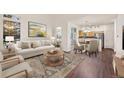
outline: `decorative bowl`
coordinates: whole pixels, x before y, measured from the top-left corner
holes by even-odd
[[[57,50],[52,50],[47,52],[50,54],[56,54],[57,52]]]

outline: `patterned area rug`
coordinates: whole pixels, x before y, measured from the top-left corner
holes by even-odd
[[[32,68],[33,70],[33,72],[32,77],[35,78],[63,78],[67,76],[78,64],[84,60],[83,56],[77,56],[77,53],[76,55],[72,52],[70,53],[65,53],[64,56],[65,54],[64,60],[64,64],[60,66],[53,67],[47,66],[44,64],[44,57],[43,55],[35,57],[34,57],[27,59],[26,58],[26,62],[28,62]]]

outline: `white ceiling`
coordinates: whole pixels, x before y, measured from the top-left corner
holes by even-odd
[[[74,24],[79,25],[85,25],[87,20],[89,24],[94,25],[103,25],[107,24],[114,23],[114,20],[117,16],[117,14],[54,14],[50,16],[54,19],[57,19],[59,21],[63,20],[74,23]]]
[[[72,22],[78,25],[85,25],[89,24],[94,25],[102,25],[114,23],[115,18],[116,20],[117,15],[112,14],[114,15],[110,14],[112,15],[108,14],[102,14],[104,15],[101,14],[99,15],[90,15],[80,18],[76,19],[78,20],[73,20]]]

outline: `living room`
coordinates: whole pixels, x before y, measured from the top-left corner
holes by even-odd
[[[2,0],[0,3],[0,91],[4,93],[21,93],[25,92],[30,93],[43,93],[41,92],[50,93],[66,93],[64,92],[73,93],[80,93],[84,92],[89,93],[97,93],[101,92],[104,93],[108,92],[112,93],[123,92],[124,76],[124,0]]]
[[[8,71],[12,70],[12,72],[7,74],[13,77],[13,76],[18,77],[16,70],[15,69],[13,73],[13,67],[16,66],[17,72],[19,67],[16,65],[20,65],[17,60],[14,60],[14,63],[11,63],[9,59],[9,58],[14,57],[14,59],[18,58],[21,63],[22,59],[24,62],[22,65],[23,67],[21,72],[26,69],[30,73],[29,77],[47,78],[54,77],[58,78],[69,77],[77,78],[82,77],[92,78],[94,77],[98,78],[99,77],[123,77],[123,68],[120,72],[116,66],[116,61],[118,62],[123,56],[123,48],[119,46],[123,46],[122,41],[123,41],[122,36],[123,29],[124,15],[116,14],[1,14],[0,17],[0,49],[3,55],[4,59],[1,60],[2,64],[6,64],[4,70],[8,69]],[[87,49],[87,47],[91,41],[97,41],[98,45],[91,45],[91,48],[94,48],[92,51]],[[27,46],[24,42],[28,42]],[[42,33],[37,31],[44,31]],[[92,46],[98,47],[96,49]],[[52,52],[54,54],[48,54]],[[57,63],[56,60],[60,60]],[[9,76],[4,75],[8,78]],[[116,55],[113,57],[114,53]],[[83,67],[85,69],[80,69]],[[110,70],[105,70],[108,68]],[[24,72],[22,74],[26,73],[28,72]],[[29,45],[27,49],[28,43]],[[101,61],[107,62],[105,63]],[[89,68],[85,67],[89,66]],[[8,68],[12,68],[10,70]],[[27,73],[26,77],[28,77]],[[82,64],[79,66],[77,65]]]

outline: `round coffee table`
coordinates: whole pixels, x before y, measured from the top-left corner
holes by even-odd
[[[45,65],[53,67],[62,65],[64,62],[64,52],[60,50],[57,50],[55,54],[54,52],[53,54],[48,52],[44,55],[45,57],[44,65],[45,63]]]

